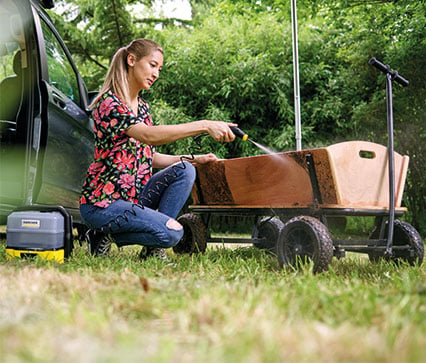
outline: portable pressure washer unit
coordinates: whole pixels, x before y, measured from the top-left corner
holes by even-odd
[[[49,207],[43,206],[31,205],[18,208],[7,217],[7,231],[6,253],[8,258],[18,257],[23,258],[30,258],[38,256],[47,260],[55,260],[56,262],[63,263],[65,258],[70,256],[72,249],[72,217],[63,206],[53,206]]]

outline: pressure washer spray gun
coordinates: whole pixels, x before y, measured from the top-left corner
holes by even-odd
[[[244,141],[248,140],[248,134],[247,134],[242,130],[239,128],[234,126],[230,126],[231,131],[236,135],[234,136],[236,136],[240,138]]]
[[[248,134],[239,128],[238,127],[230,126],[231,131],[238,137],[242,139],[242,141],[246,141],[248,140],[250,142],[265,153],[268,154],[273,155],[277,153],[276,151],[269,148],[252,140],[253,139],[249,139]]]

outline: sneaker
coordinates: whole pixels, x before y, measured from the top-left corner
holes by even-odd
[[[90,252],[92,255],[97,256],[106,257],[111,249],[111,245],[113,241],[110,235],[96,230],[88,230],[86,233],[86,240],[89,246]]]
[[[166,251],[164,248],[158,248],[146,246],[144,246],[141,251],[139,257],[144,260],[150,257],[154,257],[161,260],[167,260]]]

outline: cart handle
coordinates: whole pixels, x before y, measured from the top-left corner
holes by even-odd
[[[365,159],[375,159],[376,157],[376,153],[374,151],[364,150],[359,150],[359,157]]]
[[[383,64],[382,62],[374,57],[368,61],[368,64],[373,66],[378,69],[385,74],[391,74],[392,78],[392,80],[396,80],[395,81],[403,86],[407,86],[409,85],[409,81],[400,75],[398,73],[396,70],[391,70],[391,66]]]

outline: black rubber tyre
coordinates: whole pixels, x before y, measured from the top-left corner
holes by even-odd
[[[200,218],[196,215],[190,213],[180,216],[177,220],[184,228],[184,235],[180,242],[175,246],[173,247],[173,251],[178,254],[183,254],[204,253],[206,249],[207,245],[207,233],[206,228],[204,224]]]
[[[277,245],[278,259],[279,263],[282,267],[290,265],[293,266],[298,266],[310,260],[314,262],[314,273],[317,273],[328,270],[328,265],[331,263],[333,255],[333,244],[327,228],[322,222],[315,218],[308,216],[299,216],[291,219],[285,224],[280,234]]]
[[[73,228],[75,228],[77,232],[77,240],[79,241],[80,245],[81,246],[83,242],[86,242],[86,234],[89,229],[86,225],[78,223],[76,224],[74,224]]]
[[[260,220],[256,227],[257,229],[257,235],[253,232],[252,238],[264,239],[263,241],[254,243],[253,245],[258,248],[267,250],[277,255],[277,243],[279,236],[284,224],[280,219],[267,217]]]
[[[393,250],[393,255],[390,260],[397,262],[400,261],[406,261],[412,266],[416,265],[420,266],[422,264],[424,256],[424,245],[421,237],[417,230],[413,226],[406,222],[398,220],[394,220],[394,231],[393,246],[401,246],[408,245],[410,248],[406,250]],[[377,252],[370,252],[368,254],[370,261],[377,262],[384,258],[384,255]],[[380,226],[376,226],[370,236],[371,239],[379,239]],[[387,236],[388,230],[388,220],[385,227],[385,237]]]

